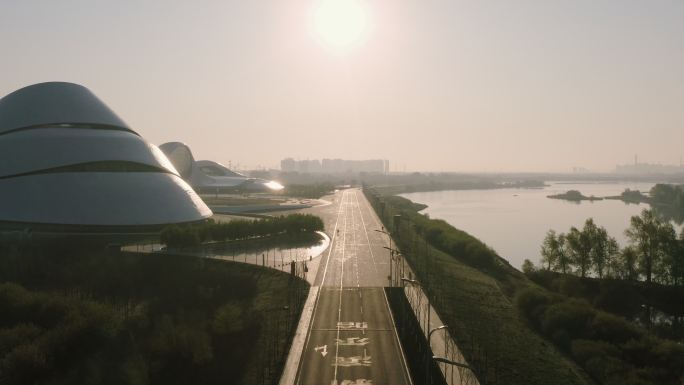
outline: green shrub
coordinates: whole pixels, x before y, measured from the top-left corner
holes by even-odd
[[[561,329],[567,331],[572,338],[580,338],[589,336],[590,323],[594,316],[595,312],[587,302],[571,299],[563,302],[556,303],[548,307],[544,313],[541,323],[541,328],[544,333],[548,335],[552,335],[557,330]]]
[[[518,292],[515,298],[516,304],[518,308],[528,319],[531,322],[538,328],[540,326],[539,321],[547,307],[551,302],[551,298],[539,289],[528,287]]]
[[[284,234],[295,235],[306,232],[324,231],[324,223],[319,217],[308,214],[290,214],[292,215],[260,219],[252,221],[246,220],[236,220],[224,223],[218,223],[210,219],[203,223],[180,226],[172,225],[163,229],[160,235],[161,242],[172,248],[194,247],[208,240],[219,241],[235,240]]]
[[[642,332],[637,328],[623,318],[603,312],[598,312],[591,323],[590,327],[595,338],[613,343],[621,343],[631,339],[636,339],[641,338]]]
[[[572,341],[571,346],[571,352],[575,360],[579,363],[583,365],[588,361],[593,358],[601,356],[605,356],[620,357],[620,350],[614,345],[608,342],[582,339],[577,339]]]

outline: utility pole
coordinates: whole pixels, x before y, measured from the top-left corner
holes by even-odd
[[[393,283],[394,282],[393,277],[392,260],[393,262],[393,251],[396,250],[392,248],[392,238],[390,233],[384,230],[384,227],[383,230],[381,230],[375,229],[374,231],[387,235],[389,240],[389,247],[384,247],[384,248],[389,250],[390,254],[390,259],[389,263],[390,267],[390,274],[389,276],[390,286],[394,286]]]

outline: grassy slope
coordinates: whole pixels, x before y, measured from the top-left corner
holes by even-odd
[[[404,220],[398,240],[403,253],[422,282],[430,282],[430,292],[442,320],[447,324],[469,363],[477,368],[478,378],[482,384],[533,385],[556,384],[560,385],[593,384],[585,372],[529,327],[513,302],[514,292],[528,286],[536,285],[502,259],[498,262],[502,268],[495,272],[470,267],[454,257],[431,246],[427,246],[421,237]],[[404,218],[414,216],[421,207],[403,198],[386,196],[385,219],[401,213]],[[393,228],[387,219],[385,223],[387,228]],[[430,273],[428,280],[426,270]]]
[[[443,321],[449,325],[454,337],[466,356],[479,362],[486,368],[487,378],[483,383],[516,384],[548,384],[552,378],[554,384],[589,384],[582,370],[556,350],[554,346],[532,331],[523,319],[509,296],[503,291],[501,282],[482,272],[467,266],[442,252],[432,249],[430,255],[433,265],[431,280],[436,281],[433,287],[433,298],[438,298],[437,306]],[[519,285],[527,285],[523,278],[513,278]]]

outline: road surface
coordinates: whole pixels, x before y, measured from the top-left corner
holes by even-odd
[[[295,381],[299,385],[354,385],[411,384],[401,347],[399,343],[383,287],[388,285],[389,265],[389,252],[382,247],[388,244],[386,236],[373,230],[381,229],[380,223],[360,189],[349,189],[335,194],[334,203],[317,213],[322,216],[331,236],[331,247],[320,263],[315,281],[320,288]]]

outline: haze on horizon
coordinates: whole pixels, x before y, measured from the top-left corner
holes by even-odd
[[[320,0],[265,1],[43,1],[29,0],[0,3],[0,95],[34,83],[57,80],[79,83],[89,88],[150,142],[186,141],[198,157],[250,167],[277,167],[281,158],[383,158],[410,171],[569,171],[574,167],[607,172],[619,163],[630,163],[637,152],[641,161],[679,164],[684,136],[684,1],[559,1],[353,0],[363,4],[362,30],[352,45],[340,50],[323,44],[314,19]],[[339,38],[350,37],[347,30]]]

